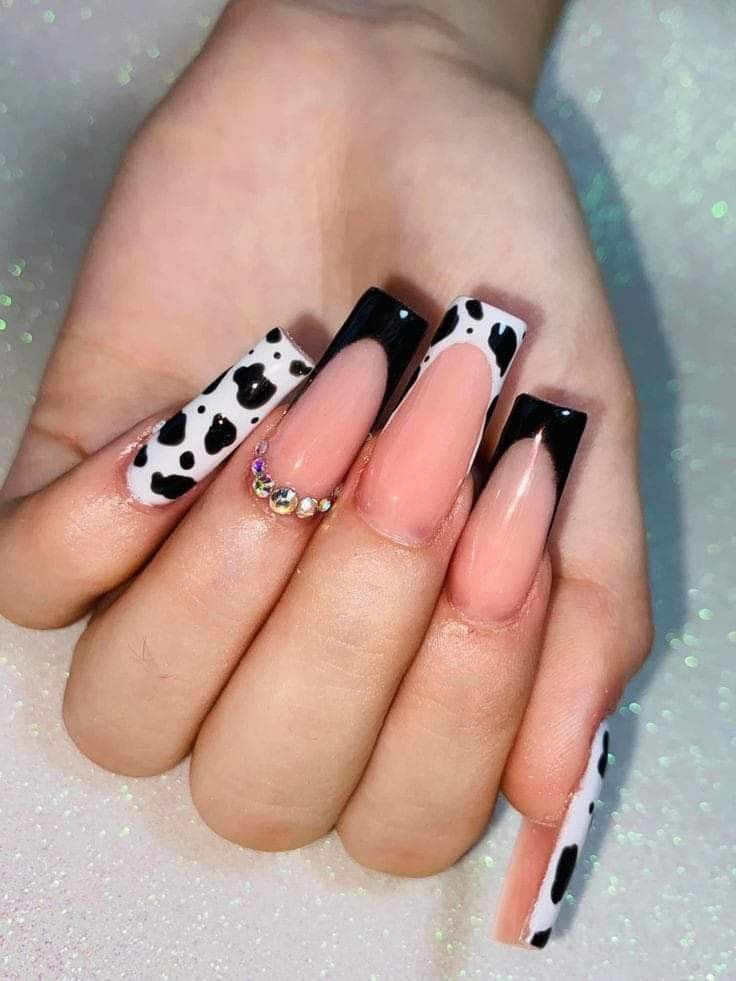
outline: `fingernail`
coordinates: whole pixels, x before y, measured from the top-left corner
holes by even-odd
[[[523,604],[539,569],[554,515],[586,423],[585,413],[544,401],[529,395],[520,395],[516,400],[491,463],[489,478],[469,518],[455,552],[448,578],[448,592],[451,603],[469,619],[480,622],[500,622],[512,616]]]
[[[474,298],[460,297],[449,307],[414,378],[381,435],[356,492],[356,503],[366,521],[382,534],[405,544],[420,545],[431,541],[451,509],[461,485],[469,471],[489,417],[526,330],[525,323],[511,315]]]
[[[586,768],[578,786],[569,802],[563,822],[536,898],[520,941],[541,949],[547,944],[578,859],[582,851],[591,823],[596,801],[600,795],[607,765],[609,745],[609,719],[605,718],[601,723],[593,739]]]
[[[313,372],[308,383],[281,421],[268,446],[267,468],[274,486],[271,501],[280,501],[284,508],[272,507],[279,513],[293,513],[302,497],[318,500],[331,493],[344,476],[411,362],[425,332],[426,322],[399,300],[376,288],[370,288],[359,300]]]
[[[315,365],[282,329],[275,326],[239,361],[215,379],[195,398],[156,430],[149,441],[141,446],[128,469],[127,478],[129,489],[136,499],[147,505],[161,505],[181,497],[211,472],[238,447],[259,422],[309,375]]]

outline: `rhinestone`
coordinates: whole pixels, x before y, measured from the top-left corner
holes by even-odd
[[[255,478],[252,483],[252,488],[255,495],[260,498],[264,498],[269,497],[274,486],[274,480],[267,474],[263,474]]]
[[[251,473],[256,476],[260,476],[266,473],[266,460],[262,457],[255,457],[251,464]]]
[[[327,512],[331,509],[333,502],[329,497],[320,499],[318,503],[318,510],[323,513]]]
[[[271,510],[278,514],[292,514],[297,508],[299,501],[296,491],[290,487],[277,487],[272,492],[270,496],[269,503]]]
[[[268,441],[264,440],[258,443],[255,449],[255,453],[256,457],[264,456],[268,449]]]
[[[304,518],[312,517],[316,512],[318,505],[318,501],[312,497],[307,496],[300,499],[296,512],[298,518]]]

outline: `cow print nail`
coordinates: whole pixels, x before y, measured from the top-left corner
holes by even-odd
[[[524,941],[534,947],[544,947],[549,938],[584,844],[591,823],[596,801],[600,794],[608,757],[609,736],[607,718],[600,725],[593,739],[585,771],[576,790],[571,799],[524,933]]]
[[[429,350],[412,376],[406,390],[405,396],[422,375],[443,352],[456,344],[469,343],[479,349],[487,360],[491,374],[491,389],[484,428],[479,434],[475,450],[476,452],[496,404],[508,370],[518,351],[526,332],[526,324],[516,317],[475,298],[462,296],[455,299],[446,312],[431,341]]]
[[[244,358],[213,380],[196,399],[185,406],[156,430],[145,444],[139,447],[128,470],[127,479],[132,494],[138,501],[150,505],[160,505],[177,499],[188,492],[232,453],[266,415],[286,398],[311,372],[314,365],[281,328],[273,328]]]

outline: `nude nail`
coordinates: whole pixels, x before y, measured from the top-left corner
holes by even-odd
[[[426,322],[398,300],[373,287],[362,296],[313,372],[308,384],[283,418],[268,445],[268,471],[276,486],[295,490],[299,500],[306,495],[319,499],[330,494],[345,475],[396,385],[407,369],[424,334]]]
[[[480,622],[500,622],[512,616],[524,603],[539,569],[554,515],[586,421],[586,414],[525,395],[517,398],[493,459],[489,478],[466,525],[454,555],[448,579],[448,594],[453,605],[469,619]]]
[[[525,324],[510,315],[473,298],[461,297],[448,310],[413,383],[379,438],[357,489],[356,504],[366,521],[380,533],[404,544],[421,545],[433,539],[453,504],[475,456],[490,411],[500,391],[508,369],[524,335]]]

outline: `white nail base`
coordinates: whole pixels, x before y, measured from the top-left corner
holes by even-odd
[[[595,803],[601,792],[608,754],[608,719],[603,719],[593,739],[587,765],[577,789],[571,799],[537,897],[523,935],[524,942],[537,947],[545,946],[561,908],[565,893],[582,850],[592,819]]]

